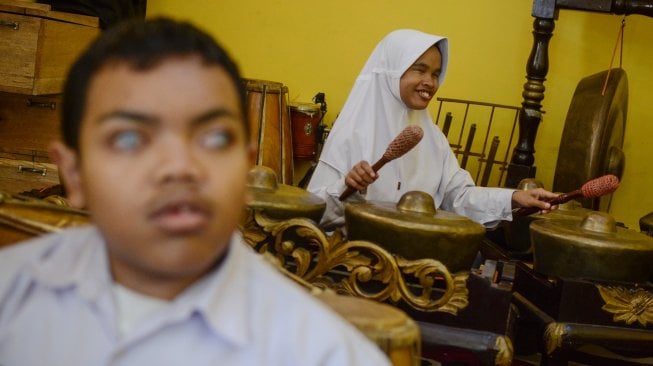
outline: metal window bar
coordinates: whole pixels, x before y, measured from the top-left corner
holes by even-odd
[[[459,161],[462,168],[470,171],[467,167],[469,158],[477,157],[476,173],[470,172],[475,178],[475,183],[480,186],[504,186],[510,151],[513,147],[513,142],[520,111],[520,107],[476,101],[437,97],[437,101],[439,102],[435,122],[447,137],[451,147]],[[502,137],[494,135],[487,149],[493,123],[503,126],[511,123],[508,141],[500,150]],[[472,123],[468,128],[468,120],[473,111],[476,115],[485,113],[489,115],[485,122]],[[455,142],[449,136],[452,123],[460,122],[460,131]],[[483,139],[480,150],[474,148],[474,137],[483,133]],[[495,121],[497,110],[506,110],[511,118],[505,117]],[[494,184],[490,183],[493,171],[498,171],[498,178]],[[462,120],[455,121],[455,114],[462,115]],[[466,141],[462,142],[466,133]],[[484,133],[480,130],[484,129]]]

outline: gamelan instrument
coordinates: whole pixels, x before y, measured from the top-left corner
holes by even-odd
[[[646,282],[653,273],[653,238],[637,231],[618,226],[614,218],[605,212],[593,211],[586,215],[581,222],[566,220],[537,220],[531,223],[530,228],[533,250],[534,269],[538,272],[557,277],[568,278],[632,282]]]
[[[402,311],[389,305],[366,299],[350,296],[338,295],[327,292],[322,292],[316,296],[332,309],[351,323],[384,351],[394,366],[420,366],[420,334],[419,329],[415,322]]]
[[[640,230],[641,232],[646,234],[650,236],[653,236],[653,212],[650,212],[650,213],[640,218],[639,222]]]
[[[348,202],[345,206],[345,218],[349,240],[367,240],[375,243],[392,253],[411,260],[426,258],[433,258],[441,262],[452,272],[470,270],[485,233],[484,226],[460,215],[442,210],[436,210],[434,200],[429,194],[419,191],[413,191],[403,194],[398,203],[388,202]]]
[[[243,79],[246,90],[246,99],[251,139],[258,144],[256,164],[270,167],[277,175],[282,184],[293,184],[292,134],[289,115],[288,100],[288,88],[279,82],[263,80]]]
[[[577,85],[568,110],[560,143],[552,188],[556,192],[567,192],[576,189],[589,179],[607,174],[611,174],[621,178],[625,164],[625,157],[623,146],[628,106],[628,79],[625,71],[620,68],[613,68],[583,78]],[[578,201],[586,208],[607,212],[610,206],[611,194],[586,198],[581,196]]]
[[[400,132],[391,142],[382,156],[377,162],[373,164],[372,169],[376,172],[380,169],[387,163],[404,155],[419,143],[423,136],[423,131],[420,126],[410,125]],[[348,186],[339,198],[341,201],[345,199],[355,192],[356,189]]]
[[[298,159],[306,159],[311,160],[315,159],[317,154],[318,132],[318,125],[322,118],[321,106],[319,104],[294,102],[290,104],[290,114],[292,129],[293,158]]]
[[[593,210],[585,208],[576,200],[570,200],[570,201],[558,204],[558,208],[545,214],[530,215],[522,216],[514,215],[512,221],[508,222],[503,222],[505,246],[510,252],[514,256],[522,258],[531,259],[532,253],[532,249],[529,225],[535,220],[572,220],[578,222],[582,221],[585,215]],[[543,184],[539,180],[532,178],[526,178],[521,180],[517,188],[519,190],[526,190],[538,188],[543,188]]]
[[[256,166],[249,172],[247,185],[252,197],[248,204],[248,208],[261,211],[270,218],[280,220],[291,219],[297,217],[303,217],[310,218],[318,224],[326,208],[326,204],[324,200],[317,196],[307,191],[297,187],[278,183],[276,174],[272,169],[264,166]]]

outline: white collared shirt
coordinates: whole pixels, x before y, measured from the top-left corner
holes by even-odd
[[[227,256],[219,267],[196,286],[189,288],[166,306],[160,307],[137,323],[133,329],[121,337],[104,241],[96,228],[91,226],[45,236],[0,250],[0,365],[195,365],[389,365],[385,355],[350,324],[282,275],[247,246],[236,233],[233,238]]]

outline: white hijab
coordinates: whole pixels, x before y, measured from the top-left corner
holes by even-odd
[[[448,62],[448,42],[447,38],[407,29],[392,31],[375,48],[358,77],[326,141],[320,160],[336,169],[344,176],[358,161],[365,160],[372,164],[382,156],[390,142],[409,124],[420,125],[424,131],[424,137],[418,145],[405,155],[385,165],[379,172],[379,178],[367,188],[366,200],[372,200],[397,202],[403,193],[412,190],[420,190],[435,196],[441,172],[436,172],[433,160],[440,149],[449,147],[445,137],[435,126],[427,110],[413,110],[408,108],[400,98],[400,79],[403,74],[427,49],[436,44],[440,50],[442,62],[439,84],[441,86],[445,78]],[[400,181],[401,189],[397,189]]]

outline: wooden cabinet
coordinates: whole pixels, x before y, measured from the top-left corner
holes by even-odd
[[[35,95],[60,93],[69,67],[75,59],[89,43],[93,39],[99,34],[98,19],[94,17],[51,11],[50,5],[12,0],[0,0],[0,61],[0,91]]]
[[[45,188],[59,183],[58,170],[49,158],[47,152],[49,143],[60,136],[61,93],[69,67],[79,55],[100,32],[98,18],[81,15],[51,11],[50,5],[14,0],[0,0],[0,191],[16,193]]]
[[[56,165],[52,164],[47,153],[49,142],[59,137],[61,95],[35,96],[0,92],[0,190],[12,193],[19,193],[33,189],[38,189],[59,183],[58,172]]]
[[[48,145],[51,140],[59,136],[61,105],[61,95],[35,96],[0,92],[0,147],[32,150],[47,151]]]

